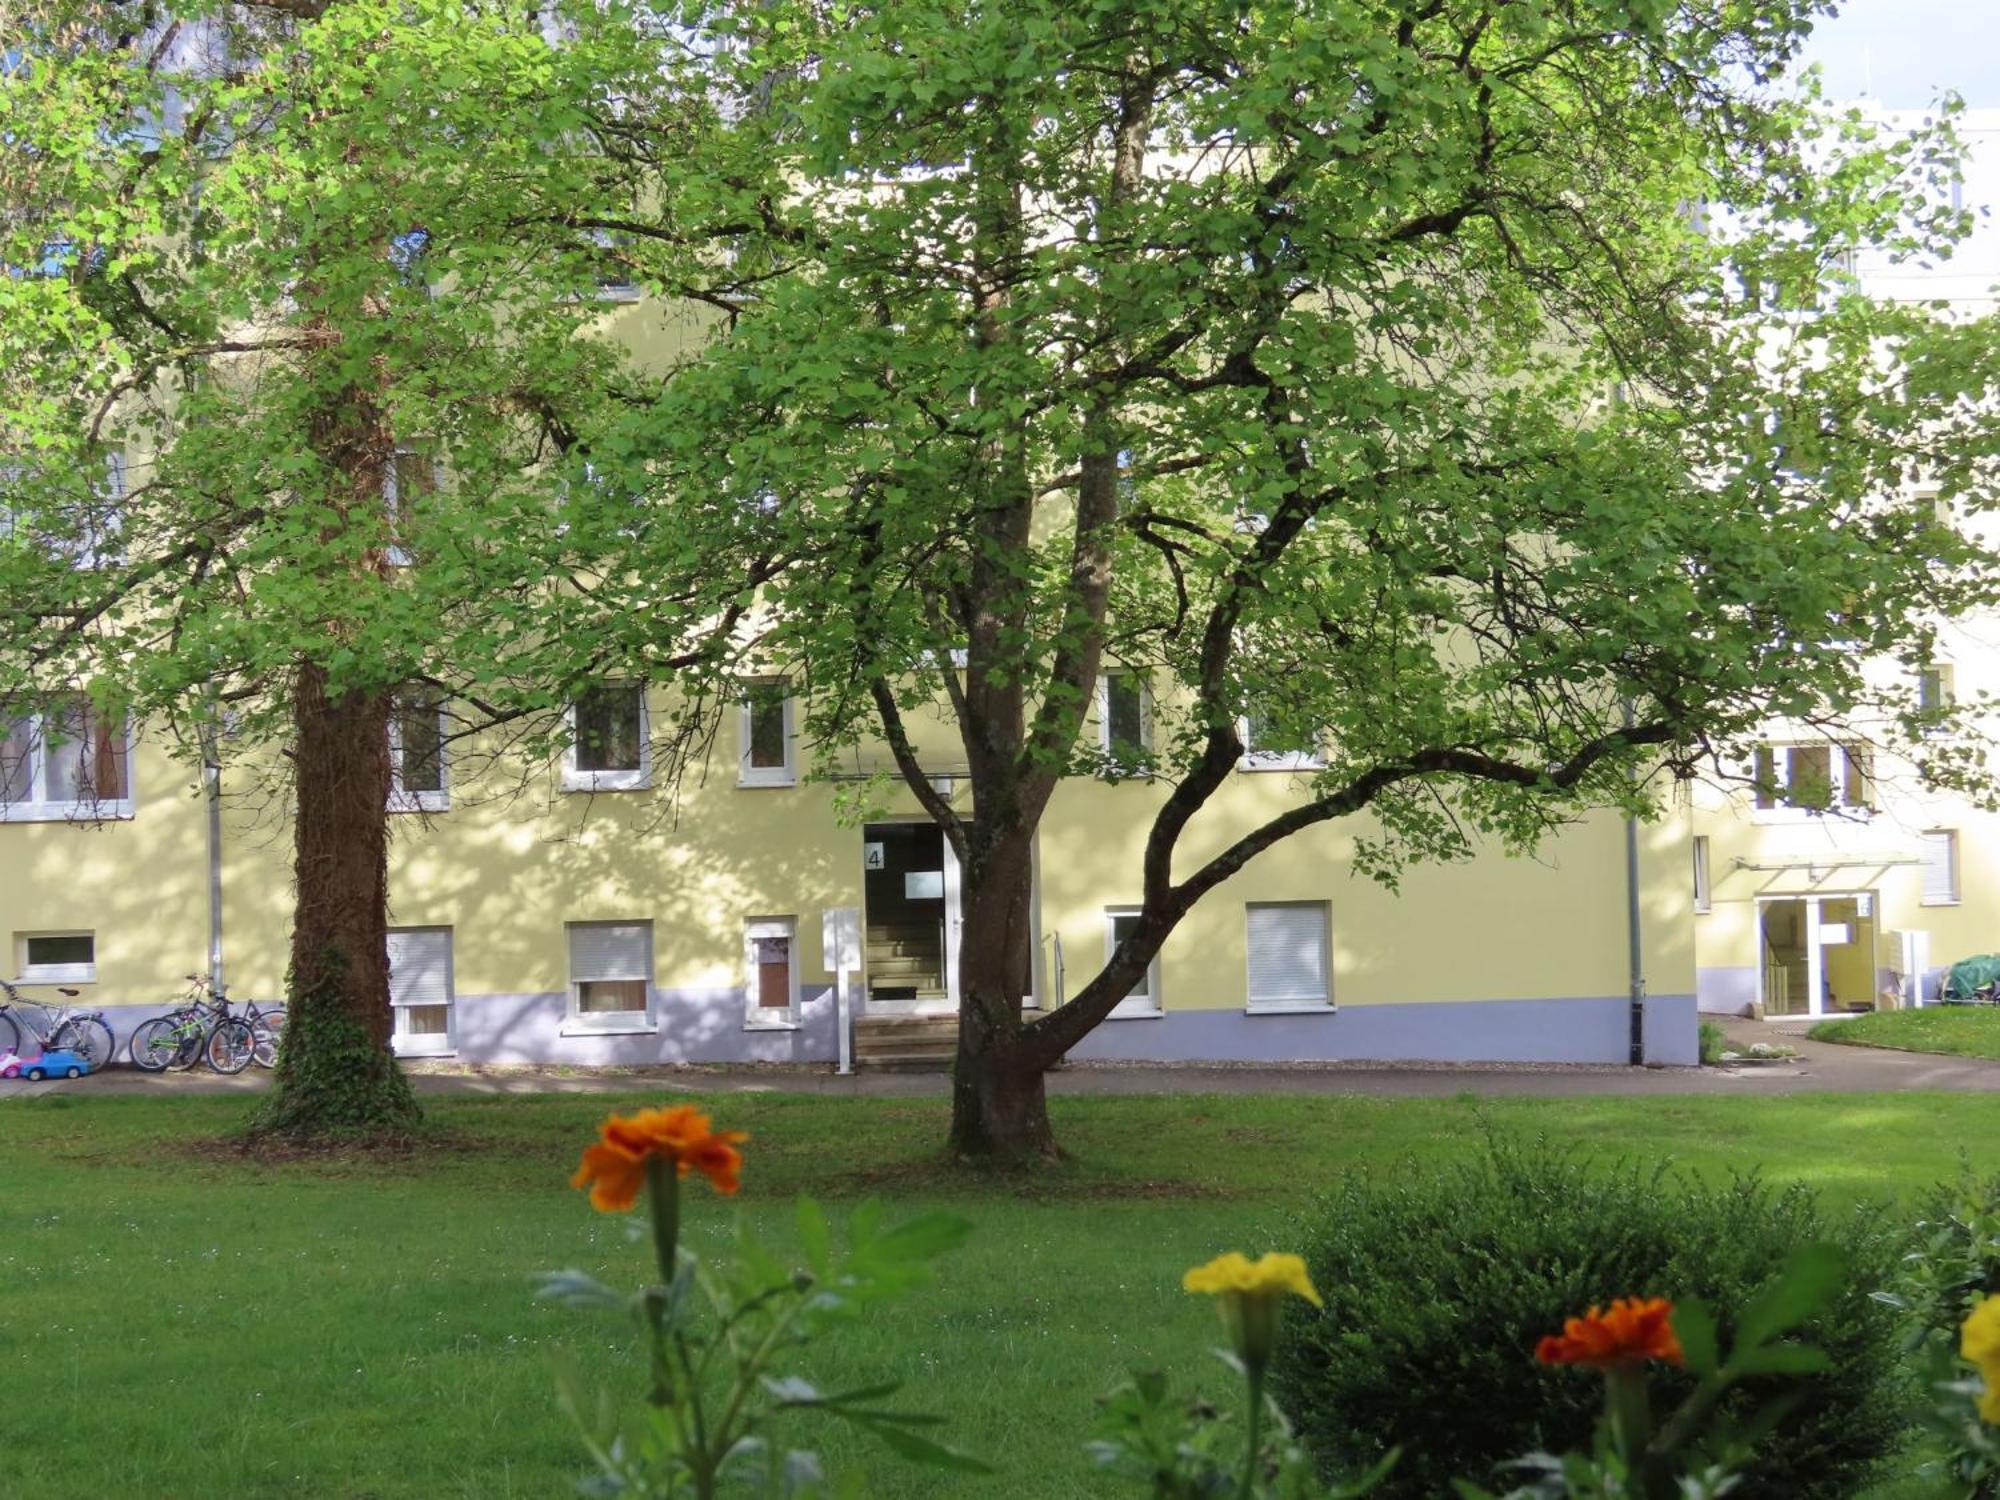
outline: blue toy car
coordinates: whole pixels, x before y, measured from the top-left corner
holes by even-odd
[[[22,1065],[20,1076],[29,1081],[42,1081],[53,1078],[73,1079],[82,1077],[91,1071],[91,1065],[87,1058],[72,1051],[58,1049],[44,1052],[37,1058]]]

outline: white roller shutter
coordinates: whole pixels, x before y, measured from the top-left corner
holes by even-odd
[[[451,928],[428,928],[424,929],[392,929],[388,934],[391,1000],[397,1012],[396,1036],[398,1051],[441,1050],[450,1046],[452,989],[451,968]]]
[[[1328,917],[1325,903],[1289,903],[1281,904],[1253,904],[1246,907],[1246,937],[1248,960],[1248,1001],[1251,1006],[1324,1004],[1330,1000],[1328,973]]]
[[[1922,905],[1955,905],[1960,899],[1958,873],[1957,834],[1950,830],[1932,830],[1921,834],[1919,840],[1922,859]]]
[[[650,980],[650,923],[631,923],[573,923],[569,927],[571,978],[579,982],[602,980]]]

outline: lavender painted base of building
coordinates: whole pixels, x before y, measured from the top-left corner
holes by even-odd
[[[1249,1014],[1238,1010],[1169,1010],[1160,1016],[1111,1021],[1099,1027],[1069,1054],[1083,1060],[1282,1063],[1329,1061],[1542,1062],[1624,1064],[1630,1059],[1630,1004],[1626,996],[1567,999],[1474,1001],[1359,1005],[1318,1013]],[[1642,1032],[1647,1063],[1693,1066],[1698,1063],[1698,1029],[1694,995],[1655,995],[1646,999]]]
[[[1266,1063],[1343,1061],[1540,1062],[1622,1064],[1629,1060],[1630,1012],[1626,997],[1357,1005],[1319,1013],[1248,1014],[1240,1010],[1170,1010],[1161,1016],[1106,1021],[1073,1050],[1073,1058],[1105,1061]],[[801,990],[795,1026],[748,1025],[742,990],[654,990],[650,1016],[621,1022],[571,1016],[564,992],[459,995],[454,998],[447,1046],[408,1054],[444,1056],[462,1063],[638,1067],[689,1064],[831,1065],[837,1057],[837,1018],[831,984]],[[1655,1064],[1694,1065],[1698,1059],[1696,999],[1691,995],[1648,996],[1644,1016],[1644,1057]],[[132,1029],[160,1010],[158,1006],[105,1008],[122,1056]]]

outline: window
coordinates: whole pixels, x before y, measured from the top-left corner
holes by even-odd
[[[1698,913],[1705,913],[1711,910],[1710,878],[1710,836],[1696,835],[1692,839],[1693,910]]]
[[[1265,710],[1254,708],[1239,722],[1239,735],[1245,747],[1240,766],[1242,770],[1296,770],[1317,768],[1324,765],[1324,756],[1312,735],[1280,729]]]
[[[1918,669],[1918,710],[1927,715],[1940,714],[1953,703],[1953,680],[1951,667],[1942,663]]]
[[[1162,1009],[1158,958],[1157,953],[1142,977],[1110,1013],[1113,1018],[1123,1018],[1161,1015]],[[1107,963],[1118,944],[1122,943],[1137,924],[1140,912],[1135,908],[1107,908],[1106,913],[1106,957]]]
[[[442,811],[448,808],[449,796],[445,772],[446,733],[443,695],[425,687],[400,694],[393,704],[390,723],[391,786],[390,811]]]
[[[133,812],[129,773],[129,741],[123,725],[102,715],[83,694],[72,694],[58,700],[48,711],[0,722],[0,820],[24,821],[131,817]]]
[[[442,488],[442,464],[428,453],[412,447],[397,447],[384,474],[384,504],[393,540],[387,551],[388,561],[394,566],[408,566],[413,559],[403,542],[405,532],[426,498]]]
[[[797,783],[794,752],[794,705],[781,682],[757,681],[745,683],[739,711],[740,737],[739,786],[790,786]]]
[[[600,294],[610,300],[637,300],[640,290],[631,278],[629,245],[623,236],[606,229],[590,230],[591,241],[600,251],[596,273],[596,281]]]
[[[393,1047],[398,1056],[439,1055],[454,1050],[452,956],[452,928],[392,928],[388,934],[390,998],[394,1012]]]
[[[1318,1010],[1332,1007],[1329,973],[1329,913],[1325,902],[1249,904],[1246,908],[1247,1008],[1252,1011]]]
[[[0,463],[0,539],[19,534],[36,542],[48,555],[67,558],[82,570],[116,566],[124,561],[123,538],[127,492],[126,455],[115,450],[105,455],[103,474],[97,481],[43,497],[39,509],[24,500],[9,504],[5,491],[11,486],[19,486],[25,495],[38,473],[22,463]]]
[[[1149,775],[1150,727],[1150,697],[1144,677],[1133,672],[1107,672],[1100,677],[1098,712],[1101,750],[1106,762],[1106,776]]]
[[[1787,809],[1810,813],[1867,810],[1872,802],[1870,756],[1866,746],[1852,745],[1840,746],[1825,744],[1759,747],[1755,752],[1753,777],[1756,807],[1765,811]]]
[[[94,934],[85,932],[22,935],[18,941],[19,979],[28,983],[68,983],[91,982],[96,980]]]
[[[601,683],[584,690],[572,705],[572,744],[565,773],[565,789],[586,791],[643,789],[650,784],[649,724],[643,684],[623,681]]]
[[[570,966],[569,1026],[573,1030],[651,1031],[651,922],[592,922],[567,925]]]
[[[746,1024],[753,1027],[789,1027],[797,1025],[796,920],[790,917],[752,920],[746,926],[746,964],[748,979],[746,990]]]
[[[1961,901],[1958,838],[1956,830],[1933,829],[1919,835],[1922,879],[1921,904],[1927,906],[1956,905]]]

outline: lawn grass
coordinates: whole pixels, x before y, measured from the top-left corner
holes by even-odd
[[[1870,1013],[1820,1022],[1807,1033],[1812,1040],[1974,1058],[2000,1060],[2000,1006],[1936,1006]]]
[[[240,1098],[95,1098],[81,1092],[0,1101],[6,1177],[0,1205],[0,1494],[75,1497],[287,1496],[291,1500],[568,1495],[578,1448],[551,1398],[550,1351],[561,1350],[625,1395],[641,1384],[625,1326],[530,1300],[534,1272],[570,1265],[624,1286],[644,1279],[648,1250],[565,1185],[579,1149],[605,1111],[642,1100],[564,1096],[433,1100],[431,1120],[457,1144],[401,1161],[265,1164],[195,1147],[243,1118]],[[1059,1099],[1053,1108],[1074,1163],[1030,1182],[966,1178],[936,1164],[944,1101],[834,1099],[773,1094],[713,1099],[717,1122],[752,1130],[743,1196],[731,1205],[694,1191],[688,1235],[699,1248],[740,1211],[774,1244],[789,1245],[793,1193],[809,1189],[836,1213],[873,1194],[895,1214],[948,1206],[977,1224],[941,1283],[817,1350],[808,1374],[849,1384],[901,1377],[914,1404],[951,1414],[954,1441],[997,1462],[999,1478],[955,1481],[880,1458],[869,1496],[1074,1497],[1112,1495],[1080,1453],[1094,1398],[1133,1366],[1171,1367],[1186,1385],[1224,1392],[1211,1307],[1177,1291],[1181,1269],[1224,1248],[1267,1249],[1259,1226],[1335,1174],[1476,1150],[1484,1129],[1542,1133],[1616,1157],[1673,1160],[1703,1174],[1752,1169],[1811,1182],[1836,1199],[1912,1195],[1956,1170],[1958,1149],[2000,1130],[2000,1096],[1825,1096],[1474,1101],[1216,1097]],[[863,1451],[840,1433],[803,1435],[841,1462]]]

